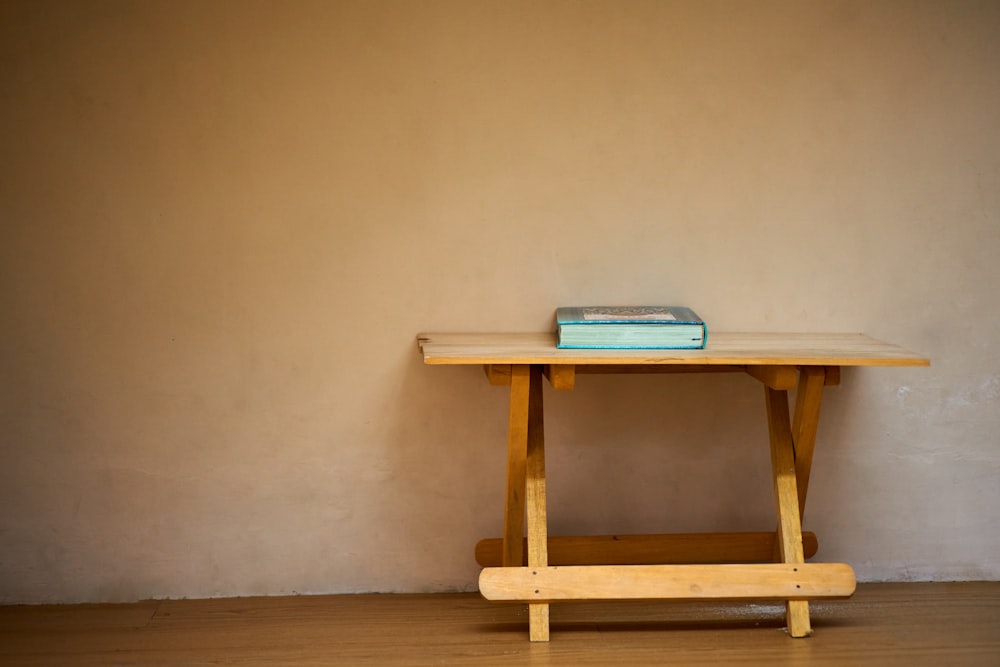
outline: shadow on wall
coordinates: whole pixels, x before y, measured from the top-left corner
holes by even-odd
[[[580,376],[573,392],[550,392],[547,397],[550,520],[553,534],[599,534],[759,530],[773,527],[774,504],[771,499],[769,454],[762,393],[758,383],[743,374],[686,374],[623,376]]]

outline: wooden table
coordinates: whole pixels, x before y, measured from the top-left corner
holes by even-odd
[[[491,600],[528,603],[530,640],[549,640],[549,602],[602,599],[745,599],[786,601],[788,633],[795,638],[811,635],[808,599],[851,597],[855,588],[855,575],[848,564],[804,562],[816,552],[816,537],[800,530],[824,386],[839,384],[841,366],[927,366],[929,360],[899,347],[858,334],[711,333],[705,350],[588,350],[556,348],[553,333],[420,334],[417,339],[426,365],[482,365],[491,384],[510,387],[506,491],[503,538],[482,540],[476,547],[477,560],[484,567],[479,580],[481,594]],[[542,389],[543,375],[556,390],[573,389],[578,375],[597,373],[727,372],[747,373],[764,385],[777,520],[775,532],[566,537],[547,536]],[[797,388],[794,413],[790,414],[788,391]]]

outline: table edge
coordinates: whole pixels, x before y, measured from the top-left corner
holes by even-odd
[[[490,365],[494,364],[559,365],[618,365],[641,366],[680,365],[793,366],[860,366],[925,367],[930,365],[930,359],[899,346],[876,339],[862,333],[839,332],[834,333],[786,332],[721,332],[710,335],[708,347],[699,350],[640,349],[618,350],[557,348],[554,344],[554,332],[515,332],[459,333],[428,332],[417,334],[418,349],[426,365]],[[793,349],[757,350],[752,353],[740,353],[724,349],[713,349],[713,342],[720,338],[728,342],[739,336],[777,340],[786,338],[800,343],[838,338],[885,349],[881,352],[852,353],[846,349],[809,352]],[[485,352],[479,348],[491,346],[482,340],[505,338],[526,348],[522,351],[515,349]],[[467,339],[473,343],[435,342],[435,338]],[[548,346],[542,338],[551,338],[552,344]]]

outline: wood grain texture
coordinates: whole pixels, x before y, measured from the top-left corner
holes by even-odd
[[[715,333],[710,335],[707,347],[699,350],[584,350],[556,348],[554,333],[427,333],[418,335],[417,342],[426,364],[564,364],[587,365],[614,364],[679,365],[692,364],[715,365],[819,365],[842,366],[929,366],[929,359],[895,345],[880,341],[863,334],[765,333]]]
[[[481,594],[488,600],[528,602],[534,601],[633,600],[668,598],[677,600],[716,599],[792,600],[797,601],[820,598],[846,598],[854,593],[856,586],[853,570],[847,564],[833,563],[807,564],[772,564],[577,566],[522,567],[485,568],[480,575],[479,582]]]
[[[799,511],[798,488],[796,480],[795,458],[789,413],[787,392],[765,387],[765,394],[770,443],[772,470],[777,517],[778,551],[782,563],[799,564],[804,562]],[[806,637],[812,633],[807,600],[789,600],[786,604],[789,633],[794,637]]]
[[[691,564],[772,562],[776,547],[776,532],[734,532],[730,533],[650,534],[586,536],[549,536],[548,541],[548,565],[586,565],[609,564],[631,565],[646,564]],[[476,562],[483,567],[497,567],[502,565],[502,537],[480,540],[475,547]],[[805,559],[817,554],[818,544],[816,535],[810,532],[802,532]]]
[[[794,443],[795,468],[799,507],[799,521],[803,520],[814,452],[824,386],[826,386],[826,378],[825,369],[817,367],[808,367],[803,369],[800,375],[792,426],[792,435]]]
[[[767,386],[774,389],[785,390],[791,389],[795,387],[798,377],[797,368],[790,366],[764,365],[749,365],[745,367],[747,373]]]
[[[640,601],[578,603],[552,606],[551,616],[554,638],[548,645],[525,642],[526,611],[523,605],[500,605],[483,600],[478,594],[303,596],[150,601],[125,605],[0,606],[0,663],[6,667],[175,667],[179,665],[239,665],[243,667],[310,667],[430,665],[547,665],[581,667],[621,665],[827,665],[895,667],[988,666],[1000,665],[1000,582],[860,584],[851,600],[812,602],[813,623],[820,631],[804,641],[790,641],[784,630],[784,607],[779,603],[761,603]]]
[[[560,390],[573,390],[575,383],[575,366],[568,364],[560,365],[546,365],[544,368],[545,375],[553,389]]]
[[[523,545],[525,513],[525,494],[527,474],[527,451],[529,420],[530,379],[531,368],[525,365],[516,365],[511,367],[506,487],[504,513],[504,548],[503,563],[506,567],[523,563]]]
[[[538,366],[531,366],[527,442],[527,454],[526,509],[527,531],[526,540],[528,567],[542,567],[548,565],[547,544],[547,504],[545,470],[542,371]],[[542,603],[534,603],[529,606],[529,640],[536,642],[547,642],[549,638],[549,605]]]
[[[511,366],[508,364],[488,364],[483,367],[487,378],[490,384],[496,386],[509,386],[511,382]]]

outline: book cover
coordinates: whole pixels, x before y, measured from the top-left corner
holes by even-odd
[[[702,319],[690,308],[678,306],[588,306],[584,307],[559,307],[556,311],[556,325],[573,324],[612,323],[634,324],[639,323],[668,324],[703,324]]]
[[[561,348],[650,349],[698,349],[704,347],[707,339],[707,327],[701,318],[690,308],[678,306],[588,306],[584,307],[561,307],[556,310],[557,336],[557,346]]]

